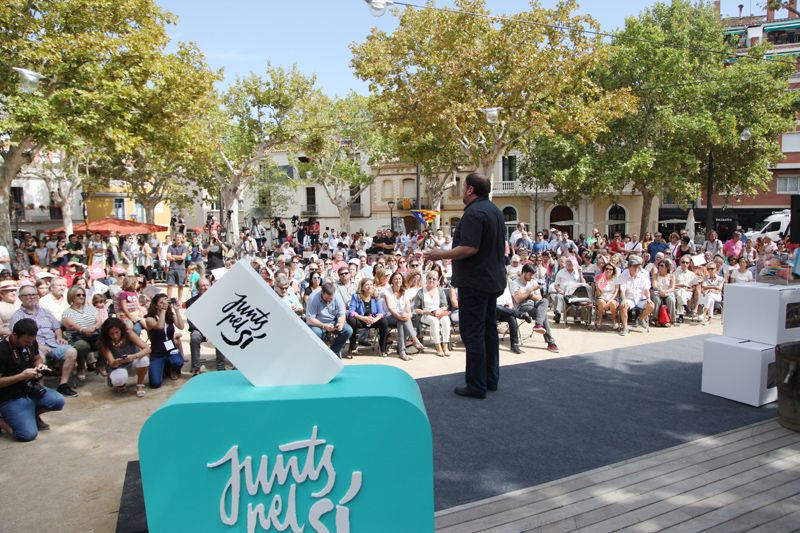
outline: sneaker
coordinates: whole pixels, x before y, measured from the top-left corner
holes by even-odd
[[[519,318],[523,319],[526,323],[531,323],[533,320],[531,316],[526,312],[522,312],[524,313],[520,313]]]
[[[554,315],[554,320],[556,324],[559,324],[561,319],[561,313],[557,312],[555,312]]]
[[[639,323],[639,327],[643,329],[645,332],[649,332],[650,330],[649,325],[649,321],[647,320],[640,320]]]
[[[555,343],[551,343],[547,345],[547,350],[554,353],[558,353],[559,351],[559,349]]]
[[[619,332],[620,335],[623,336],[627,336],[629,332],[628,328],[627,327],[623,327]]]
[[[71,388],[68,383],[63,383],[58,386],[56,390],[64,397],[77,397],[80,395],[76,391]]]
[[[50,429],[50,426],[44,421],[41,418],[37,417],[36,420],[37,429],[40,431],[45,431]]]
[[[533,332],[541,334],[543,334],[547,331],[546,330],[543,325],[536,323],[533,328]]]
[[[678,315],[676,319],[676,323],[679,324],[683,324],[684,322],[684,315]]]

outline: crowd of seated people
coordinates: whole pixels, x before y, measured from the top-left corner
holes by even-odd
[[[256,221],[231,242],[213,218],[201,231],[187,236],[185,225],[160,240],[156,235],[23,235],[12,255],[0,245],[0,425],[0,429],[24,440],[47,426],[40,413],[61,408],[64,397],[76,397],[81,383],[100,374],[114,390],[125,392],[130,378],[134,378],[136,396],[145,396],[146,387],[159,388],[165,379],[178,380],[187,361],[192,376],[206,371],[199,354],[206,335],[183,318],[184,308],[193,305],[214,283],[214,271],[231,267],[238,260],[246,260],[295,313],[342,358],[351,358],[365,351],[385,357],[393,353],[407,362],[428,348],[439,357],[450,356],[458,321],[458,293],[450,284],[452,264],[425,260],[425,250],[451,247],[451,238],[440,231],[345,233],[319,227],[318,222]],[[774,257],[789,252],[786,242],[744,238],[738,231],[724,244],[713,231],[697,242],[685,234],[603,235],[597,231],[574,238],[556,229],[529,233],[521,223],[507,241],[507,288],[497,301],[498,335],[508,336],[511,352],[520,353],[522,323],[530,324],[532,334],[540,334],[547,351],[558,352],[553,325],[568,321],[568,314],[579,305],[583,321],[596,330],[609,326],[624,336],[634,327],[644,332],[655,326],[673,327],[692,319],[706,325],[721,311],[725,283],[750,283]],[[29,394],[12,375],[38,384],[46,373],[56,389],[46,389],[43,402],[26,404],[26,417],[20,418],[7,397]],[[216,370],[229,368],[223,353],[216,349]],[[184,329],[189,350],[188,357],[183,350]]]

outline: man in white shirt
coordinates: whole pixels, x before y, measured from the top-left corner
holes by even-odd
[[[642,250],[642,245],[639,239],[638,234],[633,234],[630,241],[625,244],[625,250],[627,255],[634,254],[641,254]]]
[[[18,294],[18,288],[17,283],[13,280],[5,280],[0,283],[0,340],[11,333],[8,327],[10,319],[21,305],[21,303],[17,296]]]
[[[10,272],[12,271],[10,263],[11,263],[10,255],[8,249],[4,246],[0,245],[0,272],[6,270]]]
[[[620,335],[624,336],[628,334],[628,311],[634,308],[641,310],[639,324],[644,330],[649,332],[649,316],[653,311],[655,306],[650,297],[651,281],[650,277],[642,268],[642,260],[639,256],[631,255],[628,261],[628,268],[620,275],[619,280],[621,302],[619,314],[622,325]]]
[[[66,296],[67,286],[66,278],[61,277],[55,277],[50,284],[50,292],[41,298],[39,302],[40,307],[48,311],[60,322],[64,312],[69,306]]]
[[[534,268],[532,264],[525,264],[518,279],[509,283],[509,289],[512,295],[514,304],[520,318],[527,320],[523,315],[524,312],[535,320],[534,331],[543,334],[548,350],[557,354],[559,350],[551,333],[547,317],[548,305],[547,299],[543,297],[541,288],[534,278]]]
[[[685,307],[692,308],[691,302],[695,294],[698,281],[697,277],[691,268],[691,259],[689,255],[681,256],[680,263],[680,267],[676,270],[675,275],[676,282],[675,288],[677,323],[682,323],[684,318]]]
[[[525,231],[525,225],[523,222],[519,222],[515,231],[513,231],[509,239],[509,243],[511,244],[512,248],[516,245],[518,239],[522,238],[523,234]]]
[[[554,280],[552,296],[554,304],[554,319],[557,324],[560,322],[561,314],[564,313],[566,304],[565,296],[574,284],[585,283],[580,269],[575,268],[574,262],[569,258],[567,258],[565,268],[558,271]]]

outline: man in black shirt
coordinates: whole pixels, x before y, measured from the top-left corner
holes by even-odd
[[[465,205],[463,216],[454,233],[451,250],[434,249],[426,252],[425,257],[432,260],[449,259],[453,261],[452,285],[458,288],[460,334],[465,345],[467,354],[466,373],[466,387],[456,387],[454,392],[458,395],[481,399],[486,398],[486,391],[497,390],[499,378],[499,340],[496,328],[496,299],[503,292],[506,284],[504,260],[505,240],[503,214],[488,198],[492,182],[480,173],[472,173],[465,178],[462,199]]]
[[[43,363],[43,358],[39,353],[36,338],[38,329],[33,319],[21,319],[15,323],[12,332],[7,339],[0,341],[0,418],[0,429],[12,435],[19,441],[30,441],[36,438],[39,430],[45,430],[50,428],[39,416],[42,412],[62,410],[64,403],[64,397],[56,391],[45,387],[39,383],[43,372],[49,370]]]

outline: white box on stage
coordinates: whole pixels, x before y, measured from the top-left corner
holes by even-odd
[[[706,339],[704,346],[701,392],[715,395],[757,407],[777,400],[777,382],[774,346],[722,336]]]
[[[800,286],[775,285],[762,283],[734,283],[725,285],[724,296],[723,336],[753,341],[765,344],[774,345],[800,340]]]

